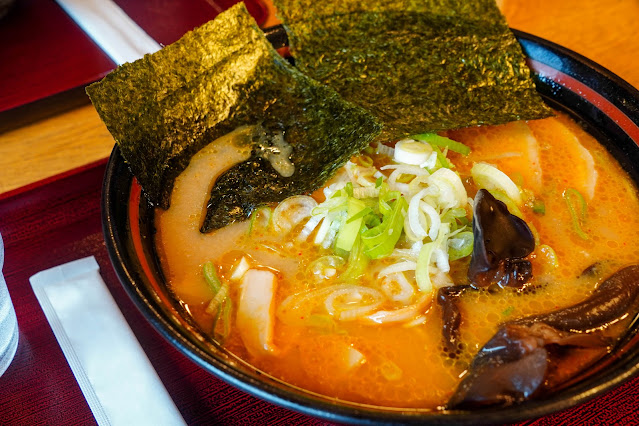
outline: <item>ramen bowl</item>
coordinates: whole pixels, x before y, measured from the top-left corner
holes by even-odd
[[[519,421],[534,418],[571,407],[605,393],[639,373],[639,325],[635,323],[620,341],[615,350],[570,384],[547,396],[506,407],[490,407],[474,410],[443,410],[397,409],[345,402],[304,390],[265,374],[234,355],[201,332],[165,282],[154,246],[154,209],[147,202],[116,145],[111,155],[104,178],[102,208],[103,229],[109,255],[122,285],[142,313],[168,342],[201,367],[235,387],[270,402],[299,412],[333,421],[353,423],[487,424]],[[550,106],[569,115],[600,142],[618,161],[635,183],[639,185],[639,92],[614,74],[572,51],[525,33],[514,31],[526,55],[540,94]],[[285,32],[280,26],[267,30],[267,35],[276,48],[286,44]]]

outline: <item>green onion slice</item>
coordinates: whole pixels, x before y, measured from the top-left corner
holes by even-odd
[[[349,255],[346,270],[340,275],[339,280],[343,282],[351,283],[356,280],[362,275],[363,275],[369,262],[369,258],[364,251],[364,246],[360,235],[356,238]]]
[[[544,254],[550,265],[555,269],[559,267],[559,263],[557,255],[553,248],[549,246],[544,244],[539,246],[539,251]]]
[[[220,289],[222,285],[220,280],[217,274],[215,266],[212,262],[206,262],[203,266],[203,274],[205,279],[207,283],[213,291],[215,295]]]
[[[258,226],[266,228],[270,225],[272,216],[272,211],[269,207],[263,206],[254,210],[251,214],[250,218],[248,234],[251,235],[254,229]]]
[[[222,309],[222,319],[223,323],[222,328],[223,326],[222,332],[220,337],[219,337],[222,342],[230,335],[231,329],[232,302],[228,296],[224,302]],[[214,325],[214,329],[216,328],[218,319],[217,318]]]
[[[412,137],[412,139],[423,141],[428,143],[434,146],[446,148],[450,150],[461,154],[467,156],[471,151],[469,147],[461,143],[445,137],[437,135],[436,133],[426,133],[424,134],[419,134]]]
[[[433,251],[436,245],[436,242],[431,242],[424,245],[421,249],[418,258],[415,274],[416,281],[419,288],[422,292],[429,292],[433,290],[433,286],[430,277],[430,262]]]
[[[347,182],[345,185],[344,190],[349,197],[353,197],[353,186],[352,182]]]
[[[433,148],[436,153],[438,162],[442,168],[448,168],[448,169],[452,168],[451,164],[450,163],[442,152],[440,148],[437,146],[433,146]]]
[[[542,201],[544,200],[536,199],[533,202],[532,209],[534,213],[541,215],[545,215],[546,210],[545,203]]]
[[[335,247],[340,250],[351,251],[362,224],[363,218],[366,214],[366,209],[372,211],[363,201],[350,197],[347,202],[347,218],[345,223],[341,227],[338,234]]]
[[[372,158],[367,155],[360,155],[358,158],[358,163],[364,167],[372,167],[374,164],[374,162]]]
[[[502,312],[502,315],[507,317],[511,315],[515,309],[514,306],[510,305],[509,307]]]
[[[358,219],[363,218],[367,215],[369,214],[373,214],[374,210],[370,207],[365,207],[357,213],[352,216],[349,216],[346,221],[347,224],[352,222]]]
[[[573,229],[578,236],[587,241],[589,238],[588,234],[583,230],[582,225],[586,218],[587,210],[587,203],[582,194],[574,188],[569,188],[564,191],[563,196],[567,204],[572,221]]]
[[[453,261],[470,255],[472,253],[474,240],[472,231],[465,231],[459,233],[453,237],[448,240],[448,247],[449,261]]]
[[[362,233],[362,241],[365,247],[365,252],[370,258],[375,259],[385,257],[391,254],[402,233],[404,222],[404,212],[408,209],[408,204],[404,198],[398,193],[396,199],[389,204],[384,200],[385,207],[382,207],[382,197],[380,197],[380,211],[385,210],[381,224]],[[390,207],[390,211],[386,210]]]

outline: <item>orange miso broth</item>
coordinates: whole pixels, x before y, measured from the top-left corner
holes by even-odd
[[[502,289],[467,291],[459,298],[461,347],[457,354],[448,353],[442,340],[442,311],[436,300],[438,287],[467,284],[468,254],[456,260],[448,250],[449,271],[433,256],[427,286],[416,270],[410,268],[381,277],[380,273],[396,263],[407,267],[419,261],[408,252],[437,242],[426,235],[418,245],[403,233],[393,250],[406,254],[369,260],[362,271],[348,275],[349,251],[335,250],[335,239],[327,248],[316,242],[322,226],[308,227],[309,217],[294,223],[290,230],[273,222],[273,209],[259,209],[249,221],[233,224],[208,234],[199,232],[214,179],[230,166],[248,158],[249,153],[236,151],[217,141],[200,151],[176,181],[169,210],[156,210],[156,247],[167,283],[205,333],[218,340],[225,327],[229,330],[221,342],[228,350],[269,375],[306,390],[347,401],[391,407],[436,409],[445,405],[461,381],[475,355],[505,321],[558,310],[586,299],[603,280],[623,266],[639,263],[639,202],[634,184],[603,146],[563,113],[551,118],[445,132],[447,137],[470,148],[468,156],[446,149],[430,151],[444,156],[466,191],[455,211],[461,215],[454,226],[464,232],[472,231],[472,206],[470,201],[481,186],[471,174],[475,163],[489,164],[504,173],[522,193],[517,213],[530,227],[536,239],[535,249],[526,259],[532,263],[533,278],[523,290],[507,287]],[[335,189],[343,179],[369,179],[368,188],[394,185],[407,190],[413,178],[408,167],[402,176],[391,176],[397,168],[385,148],[373,147],[353,160],[326,185]],[[244,277],[238,275],[242,258],[249,270],[268,271],[274,278],[270,300],[257,311],[241,313]],[[203,268],[209,261],[227,290],[231,306],[226,314],[210,308],[217,294],[204,277]],[[605,332],[618,335],[628,323],[621,322]],[[312,195],[321,205],[329,191],[318,191]],[[597,264],[599,274],[583,276],[582,271]],[[450,228],[448,244],[460,234]],[[247,326],[246,315],[261,324]],[[262,346],[255,346],[255,333],[260,333]],[[369,167],[378,167],[379,174],[366,174]],[[324,289],[334,289],[332,303]],[[347,293],[350,287],[371,288]],[[425,183],[436,171],[420,178]],[[411,210],[408,202],[402,212]],[[319,258],[326,260],[318,267]]]

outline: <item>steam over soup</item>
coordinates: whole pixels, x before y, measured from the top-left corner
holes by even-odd
[[[639,263],[639,203],[636,190],[624,171],[601,145],[565,115],[545,119],[422,135],[394,143],[374,144],[352,160],[320,190],[254,210],[250,219],[203,235],[200,230],[211,188],[220,174],[249,155],[232,144],[235,132],[215,141],[195,155],[184,172],[176,179],[169,210],[156,210],[156,247],[169,285],[202,329],[232,352],[272,376],[305,389],[342,400],[383,406],[431,408],[517,402],[560,385],[609,352],[637,311],[637,271],[626,266]],[[507,353],[486,361],[490,348],[516,346],[523,341],[534,342],[529,352]],[[615,312],[609,299],[630,288],[626,296],[616,298]],[[498,380],[506,386],[487,389]]]

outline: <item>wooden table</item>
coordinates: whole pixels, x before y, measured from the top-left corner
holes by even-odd
[[[0,194],[14,191],[44,179],[106,158],[113,147],[113,140],[80,89],[0,114]],[[497,2],[512,27],[540,36],[572,49],[610,69],[635,87],[639,86],[639,3],[635,0],[503,0]],[[101,247],[98,222],[94,221],[87,225],[81,251],[90,251],[90,247]],[[52,416],[56,409],[49,406],[39,420],[58,423],[70,420]],[[66,400],[66,404],[84,404],[76,391]],[[84,409],[78,408],[78,421],[90,419]],[[278,22],[271,12],[265,24],[267,26]],[[21,307],[21,312],[36,312],[37,306]],[[33,406],[25,407],[24,410],[33,410],[47,402],[37,401]],[[37,247],[39,254],[47,253],[43,247]],[[32,297],[17,302],[32,303]],[[226,424],[240,421],[226,418]],[[151,341],[148,345],[164,345]],[[108,263],[103,257],[101,263]],[[33,417],[13,417],[27,419]],[[47,327],[46,323],[37,326]],[[100,179],[97,175],[91,179]],[[52,382],[48,386],[57,386]],[[0,424],[4,423],[0,415]]]

